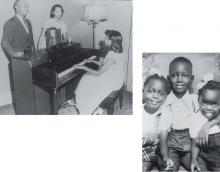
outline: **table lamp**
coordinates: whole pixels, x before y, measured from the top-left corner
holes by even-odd
[[[87,21],[89,25],[92,25],[93,33],[93,48],[95,48],[95,28],[98,23],[106,21],[107,19],[106,11],[104,6],[95,4],[91,4],[93,5],[85,5],[84,10],[84,14],[82,19],[83,21]]]

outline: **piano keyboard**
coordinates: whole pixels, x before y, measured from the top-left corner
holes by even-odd
[[[57,75],[58,79],[73,71],[74,69],[75,71],[75,65],[73,66],[70,68],[69,68],[66,70],[62,72]],[[87,58],[91,60],[96,58],[96,56],[92,56],[89,58]],[[77,64],[78,65],[82,65],[85,63],[83,61]]]

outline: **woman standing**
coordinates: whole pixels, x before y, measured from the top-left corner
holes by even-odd
[[[126,67],[126,61],[125,57],[123,53],[122,42],[122,36],[120,32],[111,30],[111,32],[106,31],[105,34],[106,34],[105,45],[110,47],[110,51],[107,54],[104,60],[99,61],[89,60],[85,60],[84,63],[92,62],[97,64],[100,66],[99,70],[94,70],[83,65],[77,65],[75,69],[82,69],[88,72],[82,77],[82,78],[75,92],[76,98],[76,105],[81,115],[82,114],[93,114],[99,105],[112,91],[120,89],[125,81]]]
[[[47,30],[47,29],[52,28],[60,29],[61,31],[61,40],[63,41],[68,39],[67,30],[67,25],[62,20],[61,22],[62,15],[63,17],[64,10],[62,6],[58,4],[55,4],[51,9],[50,15],[50,19],[46,21],[46,22],[43,26],[40,35],[37,45],[37,49],[42,48],[46,48],[46,44],[45,33]]]

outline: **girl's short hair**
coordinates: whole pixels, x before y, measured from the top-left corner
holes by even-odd
[[[122,43],[122,36],[120,32],[113,30],[106,30],[105,33],[107,37],[108,35],[108,38],[112,41],[111,46],[111,47],[114,52],[121,53],[123,52]]]
[[[176,65],[176,63],[185,63],[186,64],[190,67],[191,71],[193,67],[192,63],[188,58],[184,57],[177,57],[175,58],[170,62],[169,67],[169,71],[172,69],[173,65]]]
[[[52,6],[50,14],[50,18],[54,18],[54,12],[57,7],[60,8],[61,8],[62,14],[63,16],[64,10],[62,6],[58,4],[56,4]]]
[[[144,85],[144,89],[146,86],[150,81],[151,80],[159,80],[163,82],[165,86],[165,90],[167,94],[169,94],[171,90],[171,87],[169,82],[165,77],[161,76],[157,75],[159,74],[155,74],[150,76],[145,80],[143,87]]]
[[[198,95],[201,96],[205,90],[216,90],[220,92],[220,82],[218,81],[211,80],[207,82],[202,88],[198,90]]]

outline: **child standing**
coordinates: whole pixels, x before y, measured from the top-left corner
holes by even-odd
[[[165,102],[165,106],[168,107],[168,111],[163,113],[160,122],[160,149],[164,166],[164,168],[170,165],[170,164],[174,164],[173,171],[178,171],[181,164],[185,169],[190,170],[190,160],[191,156],[190,152],[191,146],[191,141],[190,137],[189,132],[188,120],[192,113],[198,111],[198,100],[197,95],[188,93],[194,78],[192,71],[192,64],[187,58],[183,57],[178,57],[171,62],[169,66],[169,74],[168,78],[171,84],[172,92],[168,96]],[[202,127],[201,131],[207,131],[202,133],[207,133],[210,127],[219,122],[219,117],[218,120],[214,120],[210,121]]]
[[[157,166],[157,158],[158,158],[156,153],[158,146],[158,128],[159,120],[161,113],[161,107],[164,102],[169,91],[170,90],[169,83],[165,78],[156,74],[149,76],[144,83],[143,94],[143,143],[142,147],[143,163],[143,172],[145,172],[151,170],[156,164]]]
[[[220,130],[219,125],[215,125],[209,129],[209,135],[208,144],[205,149],[202,149],[196,145],[196,141],[195,139],[200,129],[207,121],[212,121],[210,120],[214,119],[219,116],[220,110],[220,82],[215,81],[211,80],[199,90],[199,98],[198,96],[200,111],[195,114],[191,115],[189,122],[190,135],[192,139],[192,146],[191,151],[192,155],[191,166],[191,171],[197,170],[198,171],[220,171]]]
[[[171,62],[169,66],[169,74],[168,78],[170,82],[172,90],[170,94],[167,97],[165,104],[168,108],[168,111],[163,113],[160,123],[160,147],[164,168],[165,168],[171,164],[174,164],[173,171],[178,171],[180,164],[184,166],[188,170],[190,170],[190,151],[191,145],[189,133],[188,126],[186,122],[192,112],[196,112],[198,108],[197,103],[197,96],[194,94],[189,94],[189,89],[193,81],[194,77],[192,73],[192,64],[187,58],[183,57],[178,57]]]

